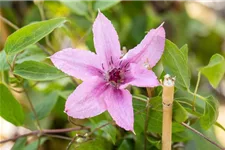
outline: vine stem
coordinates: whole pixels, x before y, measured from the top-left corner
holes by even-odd
[[[148,149],[147,148],[147,132],[149,119],[150,105],[150,100],[153,94],[153,88],[146,88],[148,96],[147,102],[145,99],[146,105],[146,116],[144,126],[144,136],[145,134],[144,143],[144,150]]]
[[[40,123],[38,119],[38,117],[33,105],[29,96],[27,92],[24,88],[25,87],[22,87],[25,94],[27,98],[32,111],[34,114],[37,125],[38,128],[41,132],[42,130]]]
[[[190,126],[182,122],[181,125],[182,125],[188,129],[192,131],[205,139],[209,142],[217,147],[222,150],[225,150],[225,148],[221,146],[207,137],[203,134]]]
[[[63,138],[58,136],[59,135],[51,135],[54,134],[59,133],[63,133],[75,131],[86,130],[86,128],[67,128],[63,129],[48,129],[38,130],[32,131],[28,133],[20,135],[19,135],[15,137],[0,141],[0,145],[1,144],[11,141],[14,141],[22,137],[33,136],[50,136],[58,138]],[[68,137],[67,140],[69,140]]]
[[[192,107],[193,111],[196,111],[195,105],[196,103],[196,96],[198,89],[201,77],[201,73],[199,70],[198,75],[197,81],[194,93],[193,102],[193,106]]]

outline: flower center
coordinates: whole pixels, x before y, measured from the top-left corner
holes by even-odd
[[[108,82],[112,83],[110,84],[117,87],[119,84],[123,82],[123,77],[124,79],[123,75],[123,71],[119,68],[115,68],[113,69],[108,72]]]

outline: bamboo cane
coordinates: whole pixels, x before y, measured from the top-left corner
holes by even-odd
[[[163,106],[163,116],[162,133],[162,150],[171,150],[172,132],[172,107],[174,96],[174,86],[175,78],[170,77],[168,74],[164,76],[163,87],[163,92],[162,96],[163,102],[162,100]]]

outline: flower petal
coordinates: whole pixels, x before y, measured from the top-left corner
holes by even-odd
[[[128,85],[131,85],[141,87],[154,87],[159,85],[159,82],[156,75],[155,74],[152,70],[149,70],[143,66],[142,66],[135,64],[130,64],[130,71],[126,72],[125,77],[126,80],[125,80],[124,84],[120,86],[120,88],[124,88]]]
[[[120,45],[119,40],[117,33],[112,24],[110,20],[108,20],[100,11],[93,25],[94,43],[97,54],[100,58],[101,59],[103,64],[104,64],[104,68],[105,66],[107,69],[111,62],[115,63],[118,61],[121,55]]]
[[[75,91],[69,96],[66,102],[65,111],[68,115],[74,118],[78,118],[81,119],[95,116],[99,114],[100,114],[106,110],[106,105],[104,99],[104,92],[107,87],[107,86],[104,81],[100,78],[99,77],[95,77],[85,81],[77,87]]]
[[[112,87],[107,90],[107,99],[105,100],[107,107],[108,111],[114,120],[115,120],[116,124],[125,129],[126,130],[131,131],[135,130],[133,129],[134,119],[132,103],[132,97],[128,90],[119,89],[113,88]]]
[[[157,29],[154,29],[150,30],[143,40],[142,39],[141,43],[134,48],[128,51],[128,53],[122,58],[125,60],[131,63],[139,63],[139,64],[147,62],[149,63],[150,67],[154,67],[161,57],[162,54],[164,50],[165,40],[165,33],[164,29],[161,24]]]
[[[84,80],[88,79],[91,76],[100,76],[101,74],[101,64],[99,61],[98,56],[93,53],[89,51],[84,50],[80,50],[69,48],[58,52],[51,56],[51,60],[56,67],[64,72],[69,75]]]

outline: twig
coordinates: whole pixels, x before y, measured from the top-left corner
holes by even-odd
[[[163,115],[162,132],[162,150],[171,150],[172,136],[172,109],[174,97],[174,86],[175,78],[170,77],[168,74],[164,76],[163,87],[162,99],[163,101]]]
[[[71,117],[69,115],[68,117],[68,121],[74,125],[82,128],[86,128],[89,132],[91,129],[91,128],[83,126],[83,125],[75,123]]]
[[[67,147],[66,146],[66,150],[69,150],[72,145],[76,139],[77,137],[77,135],[75,135],[69,143]]]
[[[72,139],[72,138],[64,136],[51,134],[47,134],[43,133],[43,135],[50,137],[62,139],[71,141]]]
[[[5,18],[1,16],[0,15],[0,19],[14,29],[17,30],[20,28]]]
[[[5,143],[10,141],[14,141],[18,139],[18,138],[30,136],[44,135],[48,134],[46,135],[51,136],[51,134],[62,133],[70,132],[74,131],[87,130],[84,128],[66,128],[64,129],[49,129],[37,130],[24,134],[17,136],[15,136],[15,137],[0,141],[0,144]],[[60,138],[59,137],[54,135],[54,137]]]
[[[192,131],[205,139],[209,142],[217,147],[222,150],[225,150],[225,148],[221,146],[207,137],[201,133],[190,126],[182,122],[181,125],[182,125],[188,129]]]

